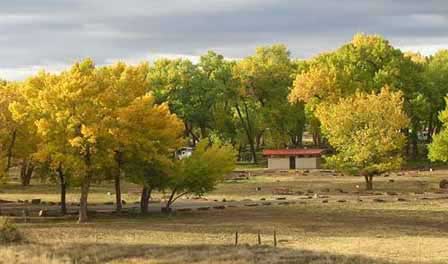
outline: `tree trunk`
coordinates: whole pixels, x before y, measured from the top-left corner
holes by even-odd
[[[15,144],[17,134],[17,130],[15,128],[12,133],[12,136],[11,141],[8,147],[7,152],[7,162],[5,170],[5,172],[8,172],[11,166],[12,161],[13,149],[13,148]]]
[[[201,138],[203,139],[208,137],[208,135],[206,127],[203,125],[201,125],[200,128]]]
[[[64,174],[61,165],[58,166],[57,172],[59,177],[60,187],[60,204],[61,214],[64,215],[67,213],[66,206],[66,183]]]
[[[79,214],[78,223],[82,223],[87,222],[88,218],[87,210],[88,202],[88,196],[91,180],[92,178],[91,157],[89,149],[87,149],[87,152],[84,157],[84,163],[86,167],[85,176],[82,182],[81,187],[81,192],[80,203]]]
[[[431,143],[432,141],[433,129],[434,131],[433,124],[433,114],[431,110],[429,117],[428,126],[427,136],[427,140],[426,138],[427,143]]]
[[[117,164],[117,170],[114,176],[115,189],[116,203],[116,212],[120,213],[122,209],[122,205],[121,186],[121,177],[122,171],[123,157],[123,153],[120,151],[116,151],[115,154],[115,160]]]
[[[146,214],[148,213],[149,201],[151,194],[151,189],[147,187],[143,187],[141,195],[140,205],[140,209],[142,214]]]
[[[168,200],[165,207],[167,213],[168,212],[169,212],[171,206],[174,201],[174,197],[177,191],[177,190],[175,187],[172,191],[172,192],[169,199]]]
[[[20,177],[22,186],[29,186],[30,184],[31,179],[33,171],[34,171],[34,165],[33,165],[31,160],[25,159],[24,159],[22,163],[20,174]]]
[[[121,212],[122,208],[121,188],[121,184],[120,173],[116,173],[114,181],[115,181],[116,203],[116,212]]]
[[[254,140],[252,136],[250,122],[249,120],[247,106],[246,107],[246,122],[242,115],[241,111],[238,105],[239,104],[236,104],[236,108],[238,116],[242,124],[247,137],[250,148],[250,150],[252,157],[252,161],[255,163],[257,163],[256,154],[256,150]]]
[[[373,190],[373,176],[364,176],[365,178],[366,186],[366,190]]]

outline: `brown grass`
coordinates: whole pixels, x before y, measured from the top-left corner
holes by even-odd
[[[29,242],[25,244],[12,245],[0,248],[0,263],[222,263],[313,263],[317,264],[344,263],[350,264],[361,263],[429,263],[448,263],[448,253],[445,247],[448,243],[448,212],[446,208],[446,199],[422,200],[417,198],[428,194],[417,196],[411,193],[423,191],[430,192],[437,190],[437,183],[443,175],[396,176],[376,179],[376,190],[400,192],[399,196],[408,198],[409,202],[397,202],[395,197],[388,197],[386,203],[376,203],[367,198],[362,202],[357,202],[354,185],[362,183],[362,179],[356,177],[304,176],[283,175],[279,177],[257,177],[241,183],[223,183],[209,198],[257,199],[262,196],[268,198],[272,197],[271,189],[280,186],[299,190],[331,188],[329,203],[323,204],[320,199],[301,200],[307,204],[230,208],[219,210],[184,212],[169,216],[156,214],[145,217],[105,217],[93,219],[93,223],[78,225],[71,220],[37,223],[17,224]],[[41,196],[50,186],[36,186],[27,190],[30,197]],[[105,193],[113,188],[109,187],[94,187],[94,199],[104,199]],[[0,195],[0,199],[14,198],[21,188],[13,187]],[[240,246],[234,247],[234,231],[240,232]],[[278,248],[273,247],[273,231],[278,233]],[[263,246],[257,246],[257,234],[260,230]],[[337,194],[336,188],[347,190],[349,194]],[[53,196],[57,202],[57,193],[49,191],[47,195]],[[342,197],[347,200],[346,204],[335,202]],[[132,190],[136,186],[126,185],[125,191]],[[261,194],[255,190],[255,186],[261,186]],[[288,200],[300,198],[288,196]],[[391,184],[388,179],[395,179]]]

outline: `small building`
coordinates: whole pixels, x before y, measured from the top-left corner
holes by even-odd
[[[325,149],[267,149],[263,151],[263,155],[267,157],[268,161],[268,168],[271,169],[316,169],[320,168],[322,155]]]

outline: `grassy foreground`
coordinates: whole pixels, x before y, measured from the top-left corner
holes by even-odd
[[[0,248],[1,263],[118,263],[316,263],[448,263],[448,253],[445,246],[448,242],[448,230],[446,205],[440,202],[421,202],[421,204],[400,204],[400,206],[362,203],[338,203],[248,208],[231,208],[221,211],[179,213],[173,216],[153,215],[148,217],[126,218],[97,218],[91,224],[77,225],[70,221],[27,224],[18,224],[22,231],[29,238],[26,244],[12,245]],[[277,231],[278,247],[273,247],[273,230]],[[235,230],[240,233],[239,246],[234,246]],[[261,232],[262,246],[257,246],[257,231]]]
[[[393,175],[377,178],[375,182],[376,192],[381,192],[385,201],[380,203],[372,201],[375,196],[363,196],[363,202],[358,202],[355,186],[363,183],[360,177],[282,174],[273,176],[263,175],[236,182],[229,181],[220,185],[216,191],[208,195],[208,199],[250,199],[254,202],[261,198],[274,199],[279,196],[271,193],[276,188],[288,188],[295,192],[312,190],[315,194],[326,188],[331,189],[326,192],[328,203],[322,203],[323,199],[302,199],[300,195],[287,196],[287,201],[294,200],[296,204],[264,206],[249,207],[245,206],[220,210],[181,212],[170,216],[158,214],[153,214],[146,217],[134,216],[104,216],[92,219],[92,223],[77,225],[74,220],[44,221],[17,224],[28,240],[23,244],[0,246],[0,263],[227,263],[312,263],[316,264],[345,263],[349,264],[370,263],[382,264],[389,263],[405,264],[410,263],[448,263],[448,225],[447,194],[432,194],[438,190],[438,181],[444,177],[445,172],[429,174],[421,173]],[[38,185],[25,188],[14,185],[5,185],[0,199],[22,199],[41,198],[47,201],[58,201],[57,187]],[[114,189],[108,185],[101,187],[94,185],[91,202],[112,202],[115,196],[106,194]],[[138,201],[138,187],[124,184],[125,200]],[[277,232],[278,246],[273,248],[273,231]],[[239,234],[239,246],[234,246],[236,230]],[[70,195],[71,201],[77,201],[77,194],[73,191]],[[386,192],[397,192],[398,196],[387,196]],[[258,245],[258,232],[260,232],[262,245]],[[404,197],[406,201],[398,202],[396,197]],[[343,189],[345,193],[340,193],[337,189]]]

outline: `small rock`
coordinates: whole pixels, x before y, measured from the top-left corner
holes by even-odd
[[[266,200],[266,198],[262,198],[259,200],[264,201]]]
[[[398,193],[396,192],[391,192],[393,191],[390,192],[386,192],[387,195],[394,196],[398,195]]]
[[[444,179],[440,181],[439,185],[440,189],[448,189],[448,180]]]
[[[308,195],[309,194],[313,194],[314,192],[315,191],[308,189],[310,190],[307,190]]]
[[[404,198],[403,198],[398,198],[397,201],[402,202],[404,202],[408,200]]]
[[[348,202],[346,200],[342,199],[341,200],[337,200],[337,202],[342,203]]]
[[[221,205],[219,206],[215,206],[212,208],[220,210],[225,209],[225,206]]]
[[[44,217],[48,216],[48,211],[46,210],[40,210],[38,214],[39,217]]]
[[[35,204],[33,205],[40,204],[41,203],[41,199],[32,199],[31,202],[31,204]]]
[[[192,209],[190,208],[178,208],[180,209],[176,209],[176,211],[181,212],[185,212],[192,211]]]
[[[326,192],[326,193],[330,192],[330,189],[329,188],[325,188],[320,191],[322,192]]]
[[[328,203],[328,200],[322,200],[322,203]]]
[[[277,198],[275,199],[277,200],[286,200],[286,197],[279,197]]]
[[[386,201],[385,200],[378,198],[373,199],[374,202],[378,202],[382,203]]]
[[[263,202],[262,205],[267,206],[271,205],[273,203],[269,202]]]
[[[279,202],[278,205],[288,205],[291,203],[287,202]]]
[[[228,201],[224,198],[223,197],[222,202],[226,202]]]
[[[245,206],[249,207],[253,207],[258,206],[260,205],[256,203],[253,203],[249,204],[245,204]]]
[[[394,179],[390,179],[389,181],[390,183],[394,183],[396,181]]]
[[[256,187],[256,191],[261,191],[261,187]]]

